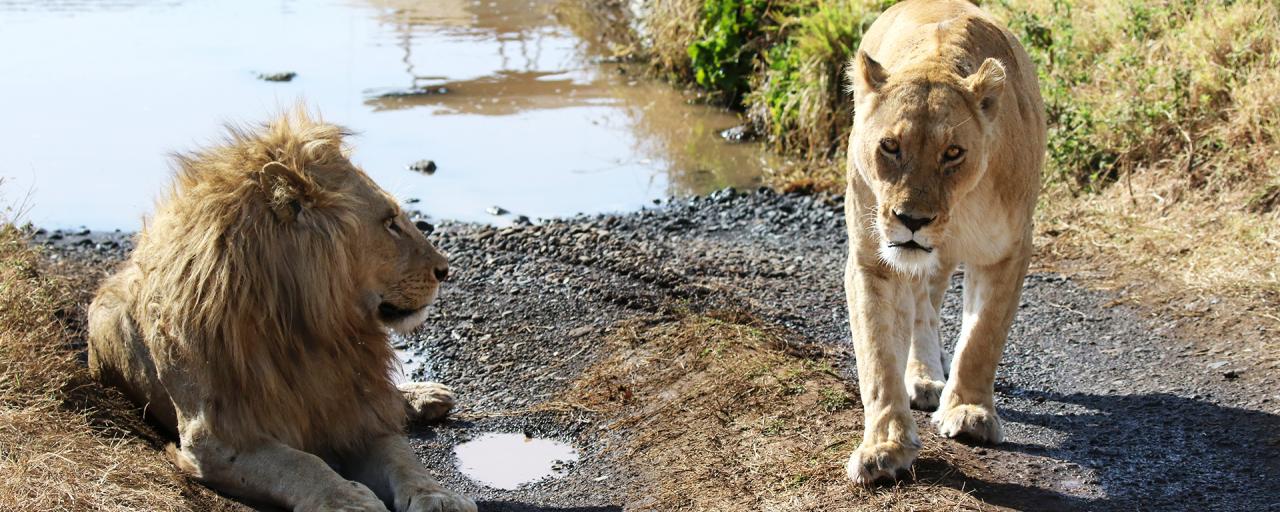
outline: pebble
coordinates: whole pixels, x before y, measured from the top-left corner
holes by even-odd
[[[288,71],[283,72],[267,73],[259,73],[258,77],[260,80],[272,82],[289,82],[297,76],[297,72]]]
[[[433,175],[437,169],[437,165],[433,160],[425,159],[413,163],[408,166],[409,170],[429,175]]]

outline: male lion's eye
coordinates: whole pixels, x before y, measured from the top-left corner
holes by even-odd
[[[403,234],[401,228],[397,222],[395,217],[391,217],[384,221],[386,227],[393,235],[398,237]]]
[[[955,161],[961,158],[965,154],[965,150],[963,148],[956,146],[949,146],[944,152],[943,156],[945,161]]]
[[[900,149],[899,143],[895,140],[890,138],[885,138],[880,141],[880,149],[887,154],[892,155],[897,155]]]

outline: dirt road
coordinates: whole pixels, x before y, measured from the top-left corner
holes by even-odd
[[[460,410],[446,425],[412,427],[415,447],[446,484],[479,497],[482,510],[812,509],[929,508],[929,495],[947,494],[947,507],[1043,510],[1280,510],[1280,361],[1261,347],[1278,333],[1261,330],[1255,340],[1208,339],[1194,328],[1195,318],[1147,318],[1120,295],[1087,291],[1067,276],[1035,272],[1027,279],[1022,306],[997,378],[997,402],[1008,440],[1000,446],[973,446],[938,438],[923,412],[917,416],[926,445],[914,482],[872,491],[842,487],[841,463],[861,434],[841,279],[845,250],[839,198],[722,193],[626,215],[577,218],[509,229],[445,223],[434,238],[450,255],[455,274],[425,327],[406,346],[428,360],[417,376],[445,382],[459,391]],[[454,469],[453,446],[486,432],[523,432],[573,443],[583,456],[565,475],[507,492],[478,485]],[[799,471],[796,477],[776,482],[741,475],[771,475],[759,454],[742,454],[747,445],[815,454],[801,471],[781,462],[774,472]],[[721,347],[737,361],[767,361],[740,395],[718,397],[727,382],[717,366]],[[691,324],[689,318],[713,318],[705,336],[730,340],[707,350],[699,340],[662,344],[659,339]],[[125,251],[69,235],[59,242],[65,254],[96,255],[103,269]],[[663,369],[664,382],[639,370],[605,398],[595,384],[628,367]],[[944,339],[953,345],[958,329],[958,275],[944,307]],[[790,368],[810,391],[771,391],[774,380],[785,383],[777,368]],[[773,342],[733,344],[734,332],[761,332]],[[794,406],[787,399],[816,404],[784,417],[769,412]],[[734,499],[722,502],[707,489],[718,489]],[[676,425],[690,417],[715,420]],[[715,326],[748,325],[736,331]],[[757,428],[758,417],[774,426]]]

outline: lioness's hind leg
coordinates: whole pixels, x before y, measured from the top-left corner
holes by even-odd
[[[931,411],[936,409],[946,380],[945,372],[947,357],[941,346],[939,331],[940,322],[939,313],[943,298],[955,265],[947,263],[942,265],[935,274],[913,284],[915,310],[909,359],[906,371],[906,385],[911,402],[911,407],[918,410]]]
[[[409,382],[398,385],[399,389],[407,402],[410,421],[433,422],[442,420],[455,405],[455,395],[451,388],[437,382]]]
[[[175,410],[167,391],[158,378],[154,361],[129,312],[129,304],[118,290],[127,285],[131,272],[126,271],[108,280],[88,308],[88,361],[91,374],[101,382],[121,389],[132,400],[143,407],[146,412],[173,435],[177,435],[177,423]]]

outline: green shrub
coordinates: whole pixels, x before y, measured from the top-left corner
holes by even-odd
[[[696,83],[709,90],[723,95],[727,103],[734,104],[748,86],[748,79],[753,69],[753,40],[758,37],[770,3],[766,0],[706,0],[698,39],[687,48]]]
[[[839,142],[850,127],[852,106],[850,98],[845,92],[843,76],[845,67],[855,52],[865,31],[883,8],[892,2],[857,0],[818,0],[814,2],[793,5],[789,12],[779,11],[776,16],[780,42],[764,52],[765,70],[747,101],[753,120],[764,126],[771,142],[780,149],[823,158],[831,157],[839,148]]]

